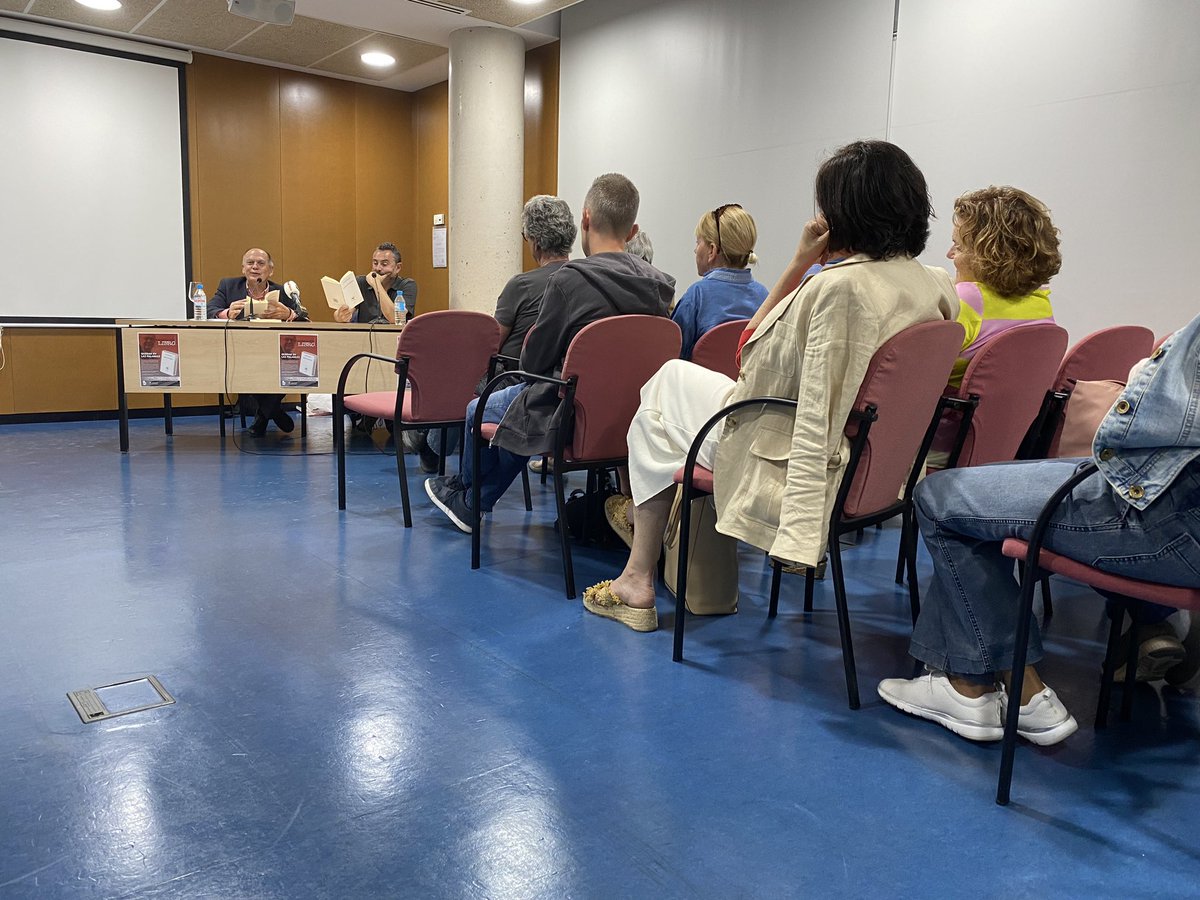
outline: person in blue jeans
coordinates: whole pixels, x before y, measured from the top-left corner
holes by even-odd
[[[913,632],[910,653],[928,666],[926,674],[913,679],[886,679],[877,686],[880,697],[900,710],[936,722],[966,738],[980,741],[1001,740],[1007,701],[1004,665],[1012,657],[1019,605],[1012,561],[1000,553],[1004,538],[1028,538],[1047,498],[1086,460],[1029,461],[943,471],[928,477],[916,491],[916,511],[922,534],[933,559],[934,577]],[[1200,587],[1200,325],[1198,316],[1131,371],[1128,385],[1100,425],[1092,447],[1099,472],[1081,483],[1056,511],[1044,542],[1046,549],[1115,574],[1189,588]],[[1041,681],[1034,666],[1044,654],[1036,621],[1031,631],[1017,733],[1039,746],[1057,743],[1076,731],[1077,723],[1053,691]]]
[[[585,258],[562,263],[548,279],[536,319],[521,350],[521,369],[534,375],[560,375],[564,358],[573,338],[587,325],[610,316],[635,314],[665,316],[674,293],[674,282],[642,259],[625,252],[625,245],[636,233],[640,198],[636,187],[623,175],[611,173],[596,178],[585,198],[579,227]],[[530,456],[549,450],[549,435],[561,420],[558,385],[536,383],[515,385],[493,393],[485,405],[484,421],[500,426],[490,444],[482,450],[480,471],[472,472],[472,426],[479,399],[467,404],[462,472],[455,476],[428,478],[424,489],[433,503],[461,532],[472,532],[471,486],[479,480],[481,512],[488,512],[517,477]]]

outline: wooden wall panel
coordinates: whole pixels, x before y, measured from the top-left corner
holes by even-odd
[[[13,384],[13,374],[14,368],[12,363],[14,351],[13,342],[13,329],[7,329],[0,336],[0,390],[0,415],[10,414],[14,412],[15,396]]]
[[[414,185],[414,148],[412,118],[412,94],[396,91],[386,91],[363,85],[355,85],[356,181],[354,260],[337,271],[336,277],[352,266],[359,274],[368,271],[372,251],[380,242],[391,241],[399,247],[403,257],[402,272],[409,276],[418,253],[413,242],[416,223],[413,215]],[[418,295],[418,309],[423,308],[423,297]]]
[[[259,247],[278,255],[283,241],[281,210],[281,158],[279,86],[280,70],[195,53],[187,72],[189,117],[194,117],[195,152],[190,161],[194,177],[193,279],[203,281],[211,297],[222,277],[240,276],[242,254],[250,247]]]
[[[420,289],[419,311],[449,308],[448,268],[434,269],[432,265],[432,223],[434,213],[449,214],[448,173],[448,142],[449,104],[448,82],[443,82],[413,94],[412,126],[415,154],[414,175],[415,179],[412,215],[412,244],[416,251],[412,267],[405,265],[409,275],[417,280]]]
[[[317,319],[331,318],[318,282],[321,275],[367,270],[372,247],[381,240],[394,240],[404,252],[404,272],[419,281],[419,311],[448,308],[448,269],[432,269],[432,216],[448,212],[448,83],[408,94],[199,54],[187,68],[189,177],[194,278],[204,281],[211,295],[221,278],[240,274],[240,257],[249,246],[263,246],[277,258],[276,278],[298,280],[307,306]],[[7,364],[0,372],[0,415],[115,410],[115,362],[111,332],[6,329],[3,338]],[[554,43],[526,54],[526,106],[525,195],[557,192],[558,98],[559,52]],[[214,397],[176,395],[176,408],[215,403]],[[157,407],[162,402],[156,395],[130,396],[131,408]],[[61,374],[64,355],[73,361],[71,377]],[[575,212],[582,198],[567,198]]]
[[[324,302],[319,279],[324,275],[338,277],[353,264],[355,253],[355,141],[355,92],[352,83],[285,71],[280,72],[281,213],[283,237],[276,265],[276,280],[295,279],[301,288],[306,306],[319,319],[332,320],[332,312]]]
[[[525,74],[525,135],[524,194],[525,198],[540,194],[556,194],[558,181],[558,122],[559,44],[555,42],[527,52]],[[535,265],[526,243],[523,253],[525,270],[534,269]],[[582,198],[565,198],[575,214],[579,215]]]

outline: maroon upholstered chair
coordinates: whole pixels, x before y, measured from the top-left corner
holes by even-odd
[[[1044,323],[1018,327],[1005,331],[985,344],[969,363],[959,388],[948,388],[942,405],[941,422],[932,449],[950,454],[947,467],[963,467],[1015,459],[1023,439],[1036,417],[1047,391],[1053,384],[1068,340],[1066,331],[1057,325]]]
[[[1152,353],[1156,346],[1153,331],[1141,326],[1116,326],[1097,331],[1085,337],[1067,352],[1061,362],[1053,384],[1044,396],[1042,408],[1023,447],[1021,458],[1055,458],[1059,456],[1058,445],[1065,418],[1065,412],[1071,390],[1077,381],[1097,381],[1104,380],[1125,381],[1132,366]]]
[[[739,368],[736,359],[737,345],[750,319],[740,319],[721,324],[703,334],[694,346],[691,358],[692,362],[714,371],[722,373],[733,379],[737,378]]]
[[[545,448],[554,479],[566,595],[570,599],[576,596],[569,539],[566,527],[564,475],[571,471],[596,471],[622,464],[628,455],[626,434],[639,405],[641,387],[664,363],[679,356],[682,342],[679,327],[667,317],[629,315],[606,318],[585,326],[571,341],[564,360],[560,379],[511,370],[504,376],[521,375],[526,381],[559,384],[561,401],[569,410],[573,427],[559,430],[557,446]],[[480,568],[481,536],[479,482],[472,484],[472,569]],[[485,426],[482,420],[486,399],[504,379],[502,375],[490,381],[482,394],[473,425],[474,433],[486,439],[496,431]],[[481,440],[473,441],[473,472],[480,472]]]
[[[500,326],[492,316],[476,311],[449,310],[428,312],[413,318],[403,329],[398,340],[395,359],[375,354],[356,354],[344,366],[332,407],[338,483],[338,509],[346,509],[344,414],[346,410],[393,421],[398,475],[405,528],[412,525],[406,468],[401,437],[404,431],[419,428],[442,428],[444,438],[446,428],[463,422],[467,405],[474,397],[474,389],[499,346]],[[345,384],[352,367],[362,359],[375,359],[393,364],[398,375],[397,390],[373,392],[345,396]]]
[[[1112,617],[1095,724],[1097,729],[1105,727],[1122,626],[1131,600],[1140,600],[1200,612],[1200,590],[1158,584],[1111,574],[1044,549],[1042,545],[1054,512],[1077,485],[1099,471],[1093,461],[1085,464],[1055,491],[1041,511],[1028,540],[1008,539],[1002,545],[1003,554],[1024,563],[1012,666],[1011,697],[1020,697],[1022,692],[1032,614],[1034,586],[1046,571],[1061,574],[1101,591],[1118,601],[1119,611]],[[1003,806],[1009,802],[1019,715],[1019,703],[1008,703],[996,803]],[[1138,647],[1138,617],[1131,614],[1131,625],[1127,638],[1125,687],[1121,718],[1129,720],[1136,678]]]
[[[935,426],[934,412],[962,343],[964,330],[957,322],[940,321],[917,324],[894,336],[876,351],[867,369],[844,431],[851,443],[850,456],[829,522],[829,552],[850,708],[858,709],[859,701],[839,537],[902,514],[901,546],[909,549],[910,601],[914,622],[919,609],[915,572],[916,544],[905,536],[912,517],[907,514],[918,477],[917,462],[927,454]],[[777,398],[752,398],[731,405],[714,414],[694,440],[683,469],[677,476],[683,483],[683,510],[690,509],[690,502],[700,486],[711,488],[712,474],[695,464],[704,436],[728,414],[740,408],[767,404],[795,407],[796,400]],[[683,658],[689,516],[682,515],[673,658],[678,662]],[[783,563],[775,560],[768,616],[776,616]],[[811,611],[816,572],[809,568],[806,574],[805,611]]]

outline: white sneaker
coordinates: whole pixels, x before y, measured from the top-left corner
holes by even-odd
[[[1077,722],[1065,707],[1051,688],[1047,687],[1032,698],[1028,704],[1020,706],[1017,731],[1020,736],[1039,746],[1048,746],[1058,743],[1073,734],[1078,728]],[[1001,722],[1007,712],[1008,696],[1002,690],[1000,697]]]
[[[1003,724],[999,692],[992,692],[977,698],[969,698],[959,693],[951,684],[945,673],[929,672],[914,679],[884,679],[877,687],[878,695],[889,704],[909,714],[936,722],[962,737],[975,741],[997,741],[1003,738]]]

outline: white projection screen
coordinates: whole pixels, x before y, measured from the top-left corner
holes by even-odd
[[[184,315],[187,274],[183,132],[181,121],[181,71],[179,63],[116,55],[84,47],[58,45],[3,31],[0,35],[0,106],[5,124],[0,153],[0,321],[90,321],[120,318],[179,318]]]

